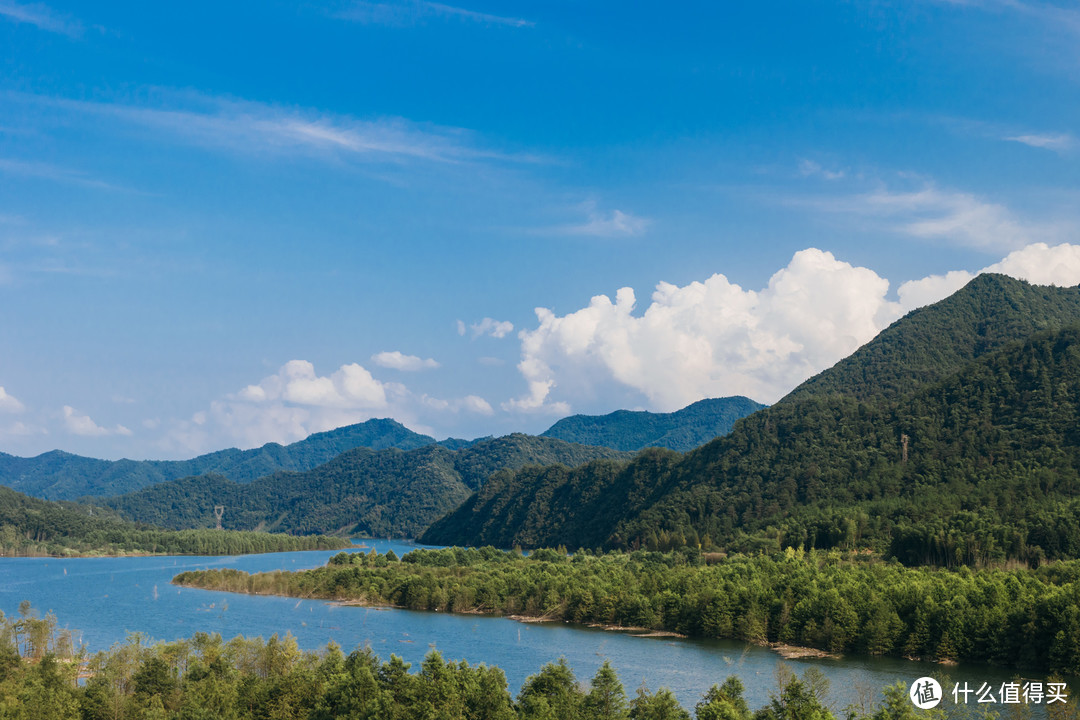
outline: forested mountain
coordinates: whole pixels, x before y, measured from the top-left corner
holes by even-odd
[[[24,495],[8,488],[0,487],[0,556],[155,553],[178,554],[231,554],[341,548],[351,544],[338,538],[318,537],[301,538],[279,534],[209,530],[168,531],[127,522],[104,514],[101,508],[42,500]]]
[[[693,449],[719,436],[726,435],[738,420],[766,406],[741,396],[701,400],[672,413],[619,410],[603,416],[573,415],[559,421],[541,435],[583,444],[609,447],[625,451],[635,451],[648,447],[661,447],[683,452]]]
[[[974,359],[1040,331],[1059,329],[1080,320],[1080,289],[1033,285],[1004,275],[981,274],[951,296],[937,303],[913,311],[883,331],[871,341],[829,369],[801,384],[780,402],[815,396],[842,394],[864,400],[897,398],[955,372]]]
[[[305,473],[278,473],[242,485],[218,475],[205,475],[159,484],[128,495],[95,500],[116,509],[127,518],[171,528],[214,527],[214,505],[225,505],[223,528],[256,529],[304,534],[325,533],[415,537],[435,519],[457,507],[493,473],[504,468],[517,469],[527,465],[573,466],[598,458],[627,458],[628,454],[605,448],[577,445],[554,439],[517,434],[483,440],[455,452],[437,443],[410,451],[355,449]]]
[[[281,470],[304,471],[315,467],[348,450],[363,446],[377,450],[388,448],[412,449],[435,443],[433,438],[415,433],[391,419],[373,419],[366,422],[312,435],[301,441],[285,446],[273,442],[251,450],[228,449],[181,461],[110,461],[83,457],[56,450],[29,459],[0,453],[0,484],[30,495],[55,500],[73,500],[80,497],[113,495],[130,492],[158,483],[199,474],[218,473],[238,482],[246,482]]]
[[[508,546],[669,547],[687,544],[732,549],[795,547],[872,547],[909,563],[976,564],[1013,558],[1036,563],[1042,558],[1080,557],[1080,326],[1028,336],[1042,327],[1080,323],[1080,289],[1035,287],[995,275],[976,279],[953,297],[903,318],[851,357],[792,392],[785,400],[738,422],[732,433],[683,456],[661,451],[645,451],[629,462],[595,462],[576,469],[532,467],[498,474],[455,512],[435,523],[422,540],[435,543]]]

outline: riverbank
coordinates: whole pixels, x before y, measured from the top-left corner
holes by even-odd
[[[408,609],[460,613],[483,613],[513,618],[556,621],[708,639],[718,638],[769,646],[806,648],[827,657],[848,653],[1001,664],[1018,669],[1050,670],[1075,674],[1080,670],[1080,649],[1069,644],[1062,623],[1069,624],[1068,608],[1080,605],[1080,562],[1050,564],[1036,571],[907,568],[858,554],[820,553],[732,556],[707,565],[692,553],[577,553],[573,557],[539,550],[526,557],[493,549],[417,550],[403,557],[355,553],[334,555],[325,567],[295,573],[283,572],[251,575],[228,569],[177,575],[175,584],[224,591],[388,605]],[[963,630],[989,614],[1003,619],[985,632],[969,636]],[[935,598],[953,598],[947,606]]]

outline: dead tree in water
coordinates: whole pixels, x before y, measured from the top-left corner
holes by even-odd
[[[222,518],[225,510],[225,506],[219,505],[214,506],[214,513],[216,517],[216,530],[222,530]]]

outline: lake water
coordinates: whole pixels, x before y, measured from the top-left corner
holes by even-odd
[[[437,648],[445,658],[499,666],[505,671],[512,693],[545,663],[565,657],[581,681],[588,681],[605,659],[611,660],[630,696],[643,683],[653,690],[662,685],[674,691],[683,705],[691,709],[710,686],[736,673],[747,688],[747,698],[752,710],[765,704],[776,687],[776,667],[782,661],[798,673],[817,666],[831,682],[830,703],[836,711],[857,700],[863,688],[876,694],[884,686],[946,671],[956,681],[966,681],[974,688],[987,681],[996,687],[1012,678],[1013,673],[982,666],[942,666],[894,659],[852,656],[837,660],[782,660],[770,649],[733,642],[636,637],[566,624],[524,624],[502,618],[341,606],[322,601],[225,593],[172,586],[169,580],[183,570],[226,567],[247,571],[292,570],[321,566],[336,550],[222,557],[42,558],[0,558],[0,610],[11,615],[25,599],[43,614],[50,610],[92,651],[105,649],[137,631],[158,641],[186,638],[198,631],[217,632],[226,638],[292,633],[304,649],[318,649],[332,639],[347,651],[368,644],[385,660],[393,653],[418,666],[430,648]],[[392,548],[399,556],[417,546],[394,541],[365,541],[382,553]]]

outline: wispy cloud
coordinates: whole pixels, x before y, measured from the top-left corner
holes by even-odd
[[[606,213],[599,210],[594,200],[581,204],[580,209],[584,211],[586,218],[583,222],[562,225],[551,228],[540,229],[540,232],[553,232],[557,234],[611,238],[616,237],[629,237],[643,235],[651,223],[650,219],[638,216],[616,209]]]
[[[122,425],[118,424],[113,428],[102,427],[96,423],[87,415],[76,410],[70,406],[64,406],[62,412],[64,427],[69,433],[80,436],[97,437],[111,435],[131,436],[133,431]]]
[[[1063,133],[1061,134],[1023,134],[1003,137],[1004,140],[1021,143],[1032,147],[1059,152],[1066,152],[1076,148],[1076,139],[1070,134]]]
[[[130,192],[130,190],[89,176],[85,173],[80,171],[39,162],[30,162],[0,158],[0,173],[48,180],[104,190]]]
[[[895,189],[882,184],[870,191],[840,196],[786,198],[786,203],[824,213],[846,216],[867,225],[869,229],[924,239],[941,241],[991,251],[1008,251],[1036,242],[1058,242],[1074,236],[1078,229],[1072,221],[1031,221],[1021,217],[1005,205],[985,199],[970,193],[942,188],[929,181],[922,181],[913,188]]]
[[[83,32],[83,27],[79,22],[57,13],[45,5],[40,3],[28,4],[22,4],[5,0],[0,0],[0,17],[19,23],[31,24],[42,30],[62,34],[71,37],[80,37]]]
[[[799,173],[804,177],[820,177],[826,180],[839,180],[845,178],[846,172],[840,169],[829,169],[814,161],[807,159],[801,159],[799,165]]]
[[[386,3],[361,1],[355,2],[345,9],[334,14],[338,18],[363,23],[396,26],[406,26],[415,24],[430,18],[435,19],[456,19],[480,24],[516,27],[530,27],[535,24],[528,20],[479,12],[455,6],[421,0],[409,2]]]
[[[182,94],[163,91],[157,104],[130,104],[75,100],[9,93],[11,99],[83,116],[93,116],[167,135],[175,140],[232,152],[267,155],[303,154],[333,159],[366,162],[389,162],[424,161],[442,163],[458,163],[484,161],[536,162],[537,158],[502,153],[481,147],[474,133],[464,129],[415,122],[395,117],[365,120],[308,109],[284,107],[254,102],[189,93]]]
[[[489,317],[485,317],[480,321],[470,325],[471,335],[474,339],[484,335],[489,335],[492,337],[500,339],[505,337],[514,330],[514,325],[508,321],[500,321]],[[463,321],[457,320],[457,327],[459,335],[464,336],[466,333],[466,326]]]

